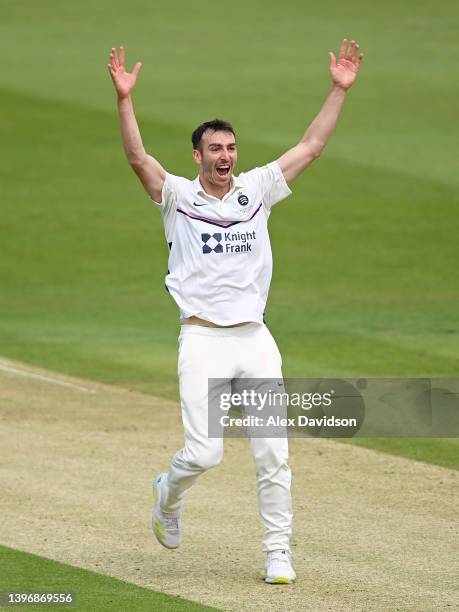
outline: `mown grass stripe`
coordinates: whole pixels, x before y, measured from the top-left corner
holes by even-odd
[[[75,594],[76,605],[68,606],[53,605],[46,608],[53,610],[68,610],[80,612],[128,611],[133,612],[153,611],[164,612],[201,612],[217,610],[182,598],[161,593],[110,577],[0,545],[0,592],[70,592]],[[17,607],[1,606],[2,609],[11,610]],[[29,606],[24,609],[36,609],[36,606]]]

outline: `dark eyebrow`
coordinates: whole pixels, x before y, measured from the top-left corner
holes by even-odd
[[[207,146],[209,146],[209,148],[223,148],[221,147],[224,146],[219,143],[211,143]],[[236,143],[231,143],[227,146],[230,147],[236,147]]]

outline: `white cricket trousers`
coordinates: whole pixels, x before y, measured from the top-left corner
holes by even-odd
[[[252,323],[244,326],[231,328],[215,328],[192,325],[182,325],[179,340],[178,368],[182,416],[186,445],[173,457],[167,479],[167,487],[162,506],[164,512],[175,512],[180,508],[185,494],[202,472],[221,463],[223,455],[223,438],[208,438],[208,378],[271,378],[282,379],[282,360],[276,344],[267,327],[262,324]],[[250,438],[251,449],[256,468],[257,488],[260,515],[266,531],[262,542],[264,551],[283,549],[290,550],[289,542],[291,534],[292,516],[291,489],[291,473],[288,463],[288,440],[286,436],[275,438]],[[227,381],[220,384],[229,386],[218,392],[231,393],[231,382]]]

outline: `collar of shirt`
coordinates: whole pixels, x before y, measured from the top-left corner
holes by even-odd
[[[202,186],[200,182],[199,175],[198,175],[193,182],[193,186],[196,193],[199,195],[219,200],[217,197],[207,193]],[[226,195],[221,200],[225,199],[235,191],[243,187],[238,180],[238,178],[233,175],[231,178],[231,182],[230,189]]]

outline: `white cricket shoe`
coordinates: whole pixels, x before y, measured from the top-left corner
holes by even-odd
[[[284,550],[276,550],[268,552],[264,570],[261,577],[269,584],[290,584],[294,582],[296,578],[296,574],[292,567],[290,551]]]
[[[173,550],[179,546],[181,539],[181,511],[174,513],[165,513],[161,512],[162,484],[167,478],[167,474],[162,472],[153,482],[153,493],[154,507],[152,517],[152,525],[153,531],[159,543],[165,547]]]

